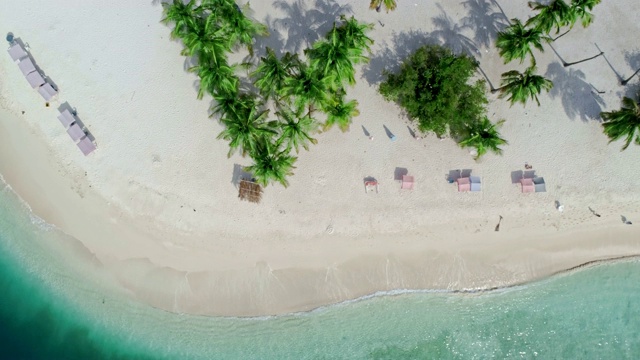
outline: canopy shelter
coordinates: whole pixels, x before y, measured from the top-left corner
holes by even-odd
[[[65,129],[67,129],[70,125],[76,121],[76,120],[73,114],[67,109],[63,110],[58,117],[59,120]]]
[[[412,190],[414,186],[414,176],[404,175],[403,174],[402,179],[401,189],[405,189]]]
[[[364,184],[365,188],[365,192],[367,193],[370,191],[374,191],[374,189],[377,194],[378,192],[378,182],[375,180],[365,180]]]
[[[85,136],[85,133],[80,126],[76,123],[72,124],[67,130],[68,133],[71,138],[74,142],[74,143],[81,139]]]
[[[238,197],[242,200],[244,200],[255,203],[260,203],[261,197],[263,190],[259,184],[253,181],[249,181],[247,180],[241,179],[239,183],[239,192]]]
[[[456,184],[457,182],[459,192],[466,192],[470,191],[473,192],[477,192],[481,191],[481,181],[480,177],[476,176],[470,176],[466,177],[463,177],[456,179]]]
[[[8,52],[14,62],[19,60],[29,55],[27,53],[24,49],[18,42],[14,42],[10,48],[9,47]]]
[[[85,136],[81,141],[77,143],[78,148],[80,149],[82,153],[86,156],[88,155],[96,149],[95,145],[88,136]]]
[[[26,78],[29,83],[32,87],[33,89],[38,88],[45,83],[45,81],[43,77],[42,77],[40,73],[34,71],[26,75]]]
[[[522,187],[522,192],[525,193],[542,192],[546,192],[546,187],[545,182],[543,177],[535,177],[533,178],[524,178],[520,180]]]
[[[38,91],[45,101],[50,101],[57,93],[57,92],[53,87],[51,84],[45,82],[43,85],[38,88]]]
[[[36,71],[35,65],[33,63],[30,58],[25,58],[18,63],[18,66],[22,72],[24,76],[26,76],[31,73]]]

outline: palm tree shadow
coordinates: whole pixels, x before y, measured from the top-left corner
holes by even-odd
[[[285,0],[276,0],[273,4],[274,7],[284,12],[286,17],[273,20],[271,31],[275,29],[283,33],[276,35],[284,39],[283,45],[279,50],[297,53],[308,47],[330,30],[334,22],[338,20],[340,15],[345,15],[352,12],[350,5],[341,5],[329,0],[316,0],[314,6],[307,7],[308,0],[297,0],[293,2]]]
[[[417,49],[425,45],[432,44],[441,44],[438,40],[426,33],[418,30],[412,30],[408,32],[398,33],[392,33],[391,44],[384,42],[379,43],[380,50],[375,51],[371,57],[369,62],[362,67],[362,77],[371,85],[380,83],[383,79],[386,72],[393,73],[398,71],[403,60]]]
[[[497,37],[497,33],[507,27],[509,21],[503,13],[499,11],[495,11],[495,3],[490,0],[467,0],[462,3],[468,10],[468,15],[461,20],[464,26],[471,29],[475,32],[474,40],[476,44],[486,47],[490,46],[492,41]]]
[[[432,36],[439,39],[442,45],[449,48],[456,54],[465,54],[471,57],[478,56],[480,53],[477,46],[473,40],[462,34],[466,26],[460,25],[450,17],[446,13],[440,4],[436,4],[441,11],[441,14],[432,19],[432,21],[436,29],[432,32]]]
[[[279,58],[287,51],[284,50],[285,46],[285,39],[282,34],[278,29],[278,27],[276,24],[277,19],[274,19],[271,15],[267,15],[263,23],[267,28],[270,33],[266,36],[257,38],[253,46],[254,54],[255,58],[259,58],[266,55],[266,48],[271,48]]]
[[[549,93],[552,98],[560,96],[566,115],[574,121],[578,116],[584,123],[590,120],[600,121],[600,113],[605,105],[605,101],[597,94],[593,92],[590,84],[585,81],[585,75],[582,71],[573,69],[565,68],[558,62],[553,62],[548,67],[545,76],[554,82],[554,86]]]

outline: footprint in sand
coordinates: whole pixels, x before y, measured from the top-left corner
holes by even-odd
[[[334,230],[333,226],[329,225],[326,229],[327,234],[333,234]]]

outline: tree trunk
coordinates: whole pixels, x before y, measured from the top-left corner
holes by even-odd
[[[639,69],[635,71],[633,75],[632,75],[628,78],[621,81],[621,85],[625,85],[631,80],[640,72],[640,67]]]
[[[604,52],[600,52],[600,53],[596,55],[589,58],[584,59],[579,61],[568,63],[564,62],[562,66],[567,67],[584,62],[594,59],[600,56],[604,55]]]
[[[557,38],[555,38],[550,39],[554,42],[562,37],[571,31],[571,27],[570,29],[556,37]]]

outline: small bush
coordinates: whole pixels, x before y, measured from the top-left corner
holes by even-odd
[[[485,94],[483,81],[471,82],[471,78],[477,67],[477,62],[471,57],[464,55],[455,55],[447,48],[435,45],[428,45],[418,49],[404,61],[398,74],[385,72],[386,79],[380,86],[379,91],[387,100],[396,102],[405,110],[410,118],[418,123],[418,127],[421,132],[427,132],[432,131],[439,136],[448,134],[452,137],[458,139],[468,136],[468,130],[472,124],[476,124],[482,120],[486,111],[485,107],[488,102]]]

